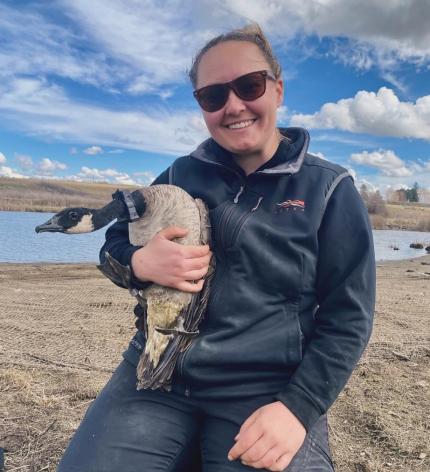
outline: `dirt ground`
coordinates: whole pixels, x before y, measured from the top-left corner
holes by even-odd
[[[127,292],[116,287],[101,275],[94,266],[82,264],[0,264],[0,446],[5,449],[6,471],[34,472],[53,471],[60,456],[86,410],[121,358],[121,354],[134,330],[133,299]],[[430,255],[416,260],[378,264],[378,297],[374,332],[368,348],[347,386],[331,410],[329,418],[332,449],[337,472],[371,472],[394,471],[422,472],[430,470],[429,434],[430,430],[429,364],[430,358]]]

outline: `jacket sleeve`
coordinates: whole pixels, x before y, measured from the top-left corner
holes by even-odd
[[[105,235],[105,242],[100,251],[99,256],[100,262],[102,265],[105,261],[105,252],[107,252],[115,259],[123,265],[131,267],[131,260],[133,253],[143,246],[135,246],[130,243],[128,227],[129,223],[125,222],[117,222],[109,227]],[[169,184],[169,169],[167,169],[157,177],[151,185],[162,184]],[[142,282],[138,280],[132,272],[132,284],[134,288],[141,289],[145,288],[151,284],[151,282]]]
[[[277,394],[276,398],[284,403],[303,424],[308,431],[319,417],[327,411],[345,385],[367,344],[371,334],[375,302],[375,260],[372,233],[367,211],[355,187],[351,178],[344,178],[336,187],[329,200],[318,234],[319,251],[316,288],[318,308],[315,314],[313,334],[306,348],[302,361],[292,376],[285,390]]]

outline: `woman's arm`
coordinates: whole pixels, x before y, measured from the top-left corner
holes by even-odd
[[[300,420],[307,430],[326,412],[342,390],[367,344],[371,333],[375,301],[375,260],[372,233],[367,211],[351,179],[347,178],[340,182],[329,200],[319,232],[319,256],[316,291],[319,307],[315,315],[315,328],[311,339],[307,347],[302,361],[285,389],[276,396]]]
[[[105,242],[100,251],[99,258],[101,264],[105,263],[105,252],[107,252],[122,265],[132,267],[131,260],[134,253],[142,247],[140,246],[135,246],[131,244],[129,239],[128,222],[117,222],[109,227],[105,235]],[[169,184],[169,169],[167,169],[156,178],[151,185],[162,184]],[[132,284],[135,288],[140,289],[146,288],[152,282],[142,282],[136,277],[132,269]]]
[[[171,240],[184,237],[188,230],[174,226],[165,228],[154,236],[144,247],[132,245],[129,240],[128,223],[116,223],[109,228],[106,233],[106,241],[100,252],[100,260],[102,265],[105,260],[105,252],[107,252],[121,264],[131,268],[131,284],[134,288],[143,289],[147,287],[153,282],[158,284],[193,293],[202,290],[204,282],[203,278],[208,271],[211,253],[208,245],[200,245],[196,246],[179,244]],[[165,184],[169,182],[168,174],[169,170],[165,170],[152,184]]]

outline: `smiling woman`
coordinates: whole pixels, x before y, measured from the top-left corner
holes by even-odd
[[[375,300],[375,264],[371,231],[366,210],[346,169],[308,154],[309,132],[300,128],[277,129],[275,117],[284,97],[281,69],[264,34],[256,24],[215,37],[197,54],[190,75],[210,136],[192,153],[176,160],[153,184],[176,184],[195,198],[202,198],[208,206],[212,233],[212,247],[180,245],[176,242],[187,233],[175,225],[161,230],[143,247],[131,245],[128,222],[115,223],[106,233],[106,241],[100,252],[103,264],[107,255],[132,269],[132,288],[139,290],[153,283],[191,292],[200,292],[212,257],[216,257],[216,269],[204,318],[188,350],[180,353],[172,378],[171,391],[143,389],[136,392],[136,367],[148,341],[140,328],[124,354],[124,360],[86,414],[63,457],[57,472],[88,471],[241,471],[257,469],[294,472],[333,471],[328,444],[326,412],[344,387],[370,336]],[[139,329],[146,313],[136,309]]]

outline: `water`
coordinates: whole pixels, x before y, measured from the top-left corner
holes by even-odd
[[[393,260],[408,259],[425,255],[427,254],[424,248],[430,245],[430,232],[405,231],[385,230],[373,230],[375,250],[375,256],[377,261],[384,260]],[[412,243],[421,243],[424,247],[423,249],[413,249],[408,246]],[[392,248],[397,246],[398,250]]]
[[[37,234],[34,229],[38,225],[43,223],[51,217],[54,213],[22,212],[10,212],[0,211],[0,262],[97,262],[99,251],[104,242],[105,229],[91,233],[71,235],[66,235],[59,233],[43,233]]]
[[[89,262],[93,263],[98,261],[99,250],[104,242],[105,229],[92,233],[72,235],[67,235],[56,233],[45,233],[35,234],[34,227],[46,221],[53,213],[21,212],[8,212],[0,211],[0,262]],[[430,245],[430,233],[405,231],[374,230],[376,260],[408,259],[426,254],[425,250],[410,249],[408,245],[412,242],[420,242],[425,245]],[[389,246],[396,246],[400,249],[396,251]]]

